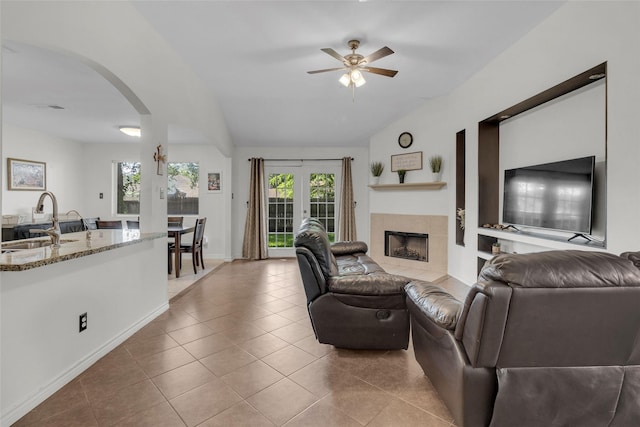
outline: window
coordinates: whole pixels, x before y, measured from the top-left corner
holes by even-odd
[[[116,162],[116,195],[117,199],[116,206],[116,213],[124,215],[139,215],[140,211],[140,162]]]
[[[198,215],[199,211],[199,163],[195,162],[184,162],[182,163],[168,163],[167,208],[168,215]]]

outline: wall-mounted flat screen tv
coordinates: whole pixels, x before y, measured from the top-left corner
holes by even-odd
[[[505,170],[504,179],[503,222],[509,224],[589,234],[591,233],[594,178],[595,156],[574,159]]]

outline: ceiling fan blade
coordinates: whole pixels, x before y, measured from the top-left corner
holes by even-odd
[[[321,50],[326,53],[344,63],[345,63],[346,59],[341,55],[331,48],[322,48]]]
[[[382,58],[394,53],[395,52],[386,46],[367,56],[361,61],[359,62],[364,63],[370,63],[374,61]]]
[[[393,77],[399,72],[396,70],[384,69],[380,68],[370,67],[362,67],[362,70],[376,74],[377,74],[389,77]]]
[[[327,72],[340,70],[344,70],[346,68],[342,67],[340,67],[338,68],[323,69],[319,70],[307,71],[308,74],[313,74]]]

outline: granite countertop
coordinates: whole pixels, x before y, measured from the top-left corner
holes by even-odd
[[[35,226],[43,224],[52,224],[52,220],[50,219],[41,219],[34,221],[27,221],[16,223],[7,224],[3,223],[2,226],[3,229],[11,229],[20,226],[27,226],[31,225]],[[59,220],[60,223],[67,222],[77,222],[82,221],[82,218],[68,218],[64,219]]]
[[[6,250],[13,245],[21,243],[45,241],[50,242],[49,236],[36,238],[5,242],[1,246],[3,252],[0,256],[0,271],[22,271],[36,268],[55,263],[78,258],[135,244],[148,240],[158,239],[167,236],[167,232],[141,233],[137,230],[91,230],[91,239],[87,239],[87,232],[66,233],[62,235],[60,248],[54,249],[49,246],[26,249]]]

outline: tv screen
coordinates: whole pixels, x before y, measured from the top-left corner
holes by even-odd
[[[505,170],[504,177],[503,223],[564,231],[590,234],[592,223],[593,181],[594,174],[595,156]]]

